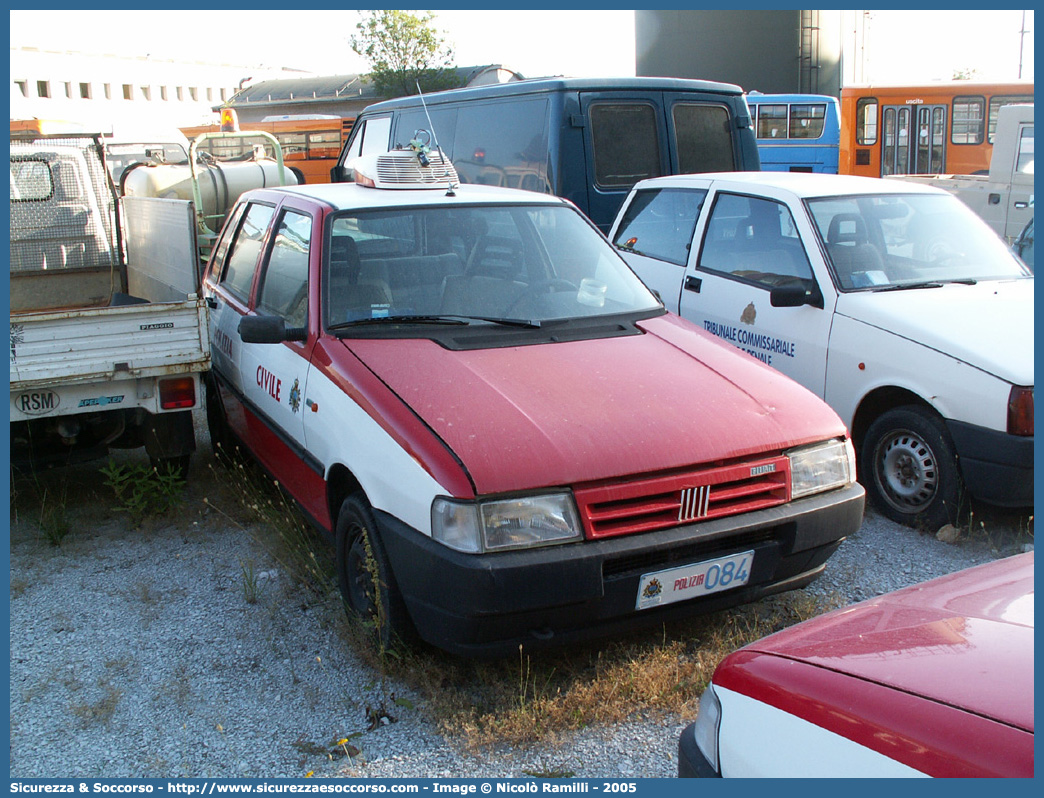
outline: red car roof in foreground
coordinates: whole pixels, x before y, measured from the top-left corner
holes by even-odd
[[[766,638],[744,649],[801,661],[931,699],[1032,732],[1034,727],[1033,644],[1034,621],[1033,554],[1029,553],[1000,560],[846,607]]]

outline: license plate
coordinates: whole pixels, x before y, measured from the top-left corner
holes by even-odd
[[[636,606],[638,610],[669,604],[745,585],[749,580],[753,557],[753,550],[703,562],[677,567],[643,575],[639,583]]]

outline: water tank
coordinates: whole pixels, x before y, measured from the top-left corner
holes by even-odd
[[[197,168],[202,208],[196,210],[209,217],[225,215],[243,192],[256,188],[279,186],[278,163],[271,159],[259,159],[247,161],[200,163]],[[138,164],[124,171],[121,182],[121,194],[128,196],[170,198],[194,200],[191,173],[188,164]],[[290,168],[284,166],[285,185],[296,185],[298,181]]]

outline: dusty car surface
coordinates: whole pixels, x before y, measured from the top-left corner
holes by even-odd
[[[567,201],[536,193],[456,183],[446,163],[434,153],[400,151],[357,163],[354,183],[257,191],[245,194],[228,219],[205,278],[215,359],[207,400],[213,438],[239,441],[288,490],[318,527],[335,539],[342,590],[350,608],[365,616],[377,611],[384,636],[417,634],[432,644],[463,654],[509,653],[678,615],[733,604],[809,582],[821,572],[829,555],[861,522],[864,490],[854,481],[854,455],[841,420],[822,401],[800,386],[666,311],[594,227]]]
[[[701,700],[698,719],[683,731],[679,745],[679,776],[770,777],[1032,777],[1034,736],[1034,617],[1033,552],[968,569],[823,615],[746,646],[722,660]]]
[[[767,172],[677,176],[644,181],[634,187],[609,236],[638,275],[677,313],[800,382],[827,401],[848,425],[859,456],[860,478],[876,506],[895,521],[934,529],[953,519],[969,497],[1005,507],[1027,507],[1033,504],[1034,284],[1032,273],[980,219],[952,195],[931,187],[864,177]]]

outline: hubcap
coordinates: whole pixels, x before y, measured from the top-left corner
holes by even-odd
[[[930,447],[918,436],[908,430],[897,430],[882,441],[878,448],[877,466],[878,470],[877,478],[884,497],[895,509],[905,513],[916,513],[925,510],[936,495],[938,484],[938,471],[935,457]]]

